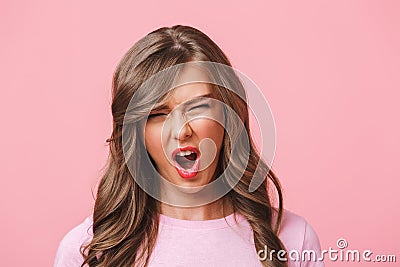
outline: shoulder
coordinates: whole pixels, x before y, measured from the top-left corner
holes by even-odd
[[[54,263],[54,267],[67,267],[72,266],[76,267],[81,265],[83,261],[83,258],[80,252],[81,246],[87,244],[91,239],[93,235],[93,231],[92,226],[93,223],[92,216],[88,216],[83,222],[76,226],[67,233],[63,238],[59,244],[56,254]]]
[[[288,252],[293,251],[297,251],[300,255],[306,251],[312,251],[318,256],[321,252],[321,247],[319,238],[316,232],[312,226],[308,222],[305,218],[295,213],[285,209],[283,215],[280,233],[279,232],[279,237],[283,243],[285,247]],[[300,266],[324,266],[322,262],[311,261],[308,263],[303,262]]]
[[[303,246],[304,241],[310,242],[313,241],[319,243],[318,237],[316,233],[312,227],[305,218],[291,211],[285,209],[283,213],[281,228],[279,235],[279,237],[287,242],[289,247],[300,248]]]

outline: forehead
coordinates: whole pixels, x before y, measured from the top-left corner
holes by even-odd
[[[174,107],[180,104],[192,99],[200,96],[212,94],[213,98],[215,95],[213,87],[210,83],[210,79],[203,70],[194,66],[188,66],[183,69],[175,81],[173,87],[167,94],[160,102],[157,106],[163,106]]]
[[[177,86],[188,83],[199,82],[211,82],[211,80],[207,74],[206,71],[202,65],[190,64],[189,65],[185,65],[180,71],[174,83],[176,87]]]
[[[186,84],[178,87],[172,90],[166,100],[165,98],[164,104],[166,104],[170,107],[175,107],[175,106],[200,96],[208,95],[212,94],[212,89],[210,85],[205,83],[192,83],[190,84]]]

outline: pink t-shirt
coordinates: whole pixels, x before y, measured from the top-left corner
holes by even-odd
[[[229,266],[248,267],[253,266],[262,267],[260,259],[267,257],[272,253],[279,256],[283,260],[287,259],[289,267],[323,267],[325,263],[313,257],[319,258],[321,249],[318,236],[304,218],[285,209],[279,236],[286,249],[286,253],[272,252],[269,248],[259,253],[255,249],[252,229],[246,219],[240,214],[236,214],[237,224],[234,219],[235,213],[224,218],[211,220],[199,221],[181,220],[160,214],[160,226],[157,241],[149,262],[149,267],[198,266]],[[67,233],[60,243],[55,258],[54,267],[78,267],[83,263],[83,258],[80,253],[80,246],[89,242],[92,236],[92,218],[91,216]]]

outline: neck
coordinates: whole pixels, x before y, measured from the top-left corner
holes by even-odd
[[[222,198],[216,201],[206,205],[195,207],[181,207],[173,206],[160,202],[160,213],[169,217],[185,220],[209,220],[222,218],[233,213],[233,209],[231,205],[225,202],[225,206]]]

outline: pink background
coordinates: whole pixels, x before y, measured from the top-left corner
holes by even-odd
[[[399,112],[400,86],[400,1],[278,1],[245,1],[241,3],[210,1],[144,1],[140,4],[129,1],[3,1],[0,6],[1,47],[0,51],[2,84],[0,105],[2,150],[1,157],[0,203],[1,215],[1,266],[51,266],[59,242],[66,232],[79,223],[90,213],[94,202],[91,191],[96,185],[108,151],[104,143],[111,133],[110,90],[112,73],[120,58],[134,42],[156,28],[178,24],[192,25],[207,33],[228,55],[236,67],[254,80],[262,89],[272,108],[277,128],[277,149],[274,167],[285,189],[285,207],[308,219],[319,235],[323,249],[336,248],[336,239],[346,237],[350,249],[370,249],[376,254],[395,254],[400,262],[399,160],[400,142]],[[325,266],[393,266],[397,264],[328,262]]]

